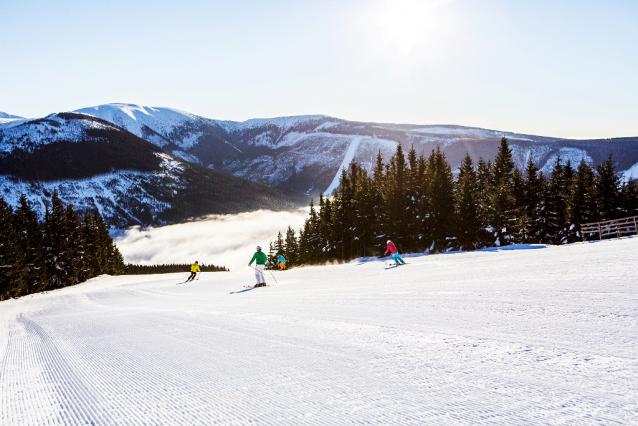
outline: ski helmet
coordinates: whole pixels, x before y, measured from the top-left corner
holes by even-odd
[[[261,247],[259,246],[256,247],[257,250],[261,250]]]
[[[197,259],[195,262],[196,263],[198,263]]]
[[[387,240],[387,244],[390,244],[391,242],[391,240]]]

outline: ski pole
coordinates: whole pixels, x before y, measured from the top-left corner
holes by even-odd
[[[269,270],[271,274],[271,275],[276,283],[278,284],[278,283],[271,270]],[[254,269],[259,272],[261,272],[256,269],[256,268],[251,265],[247,265],[250,267]],[[262,273],[263,275],[263,272]]]

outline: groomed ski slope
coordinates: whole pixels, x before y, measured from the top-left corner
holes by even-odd
[[[199,281],[176,286],[188,273],[151,276],[102,277],[74,287],[0,303],[0,425],[210,425],[214,424],[315,425],[373,424],[393,425],[558,424],[638,424],[638,237],[568,246],[449,254],[407,258],[407,266],[385,270],[382,261],[356,262],[347,265],[301,268],[275,274],[279,283],[271,287],[241,291],[254,280],[249,267],[228,273],[204,273]]]

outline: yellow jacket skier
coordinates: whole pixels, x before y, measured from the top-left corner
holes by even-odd
[[[187,282],[192,281],[195,277],[198,272],[201,272],[200,269],[198,262],[199,261],[195,261],[195,262],[191,267],[191,275],[188,277]]]

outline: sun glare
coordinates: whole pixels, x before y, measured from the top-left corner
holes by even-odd
[[[436,9],[444,2],[440,0],[385,0],[381,9],[376,17],[376,23],[380,30],[380,34],[384,44],[393,46],[403,54],[410,54],[416,47],[427,43],[437,29]]]

